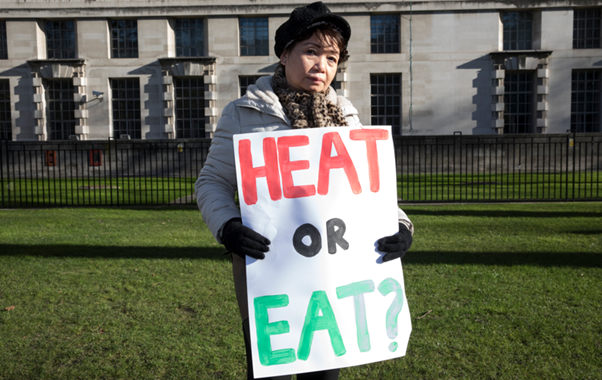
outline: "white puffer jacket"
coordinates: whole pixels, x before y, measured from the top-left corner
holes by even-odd
[[[232,218],[240,217],[240,212],[234,201],[234,195],[237,188],[234,150],[232,136],[237,134],[291,129],[291,124],[286,116],[277,96],[273,91],[271,84],[271,76],[259,78],[255,85],[248,86],[246,95],[230,103],[225,107],[213,137],[208,157],[195,184],[197,203],[205,222],[218,242],[222,243],[221,238],[221,230],[225,223]],[[350,126],[360,126],[357,109],[343,96],[338,96],[332,87],[327,97],[328,101],[338,104]],[[407,226],[413,232],[412,224],[404,212],[399,209],[399,220]]]

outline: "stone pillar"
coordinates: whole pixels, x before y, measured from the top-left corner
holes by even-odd
[[[537,80],[538,84],[537,89],[537,114],[536,123],[537,133],[545,133],[547,129],[548,125],[547,113],[548,107],[548,98],[547,100],[549,89],[548,83],[549,77],[549,71],[547,68],[547,58],[541,60],[537,72]]]
[[[205,97],[207,107],[205,107],[205,132],[211,137],[213,137],[213,132],[216,130],[218,113],[217,108],[217,77],[215,67],[213,64],[211,70],[208,70],[208,75],[204,75]]]
[[[175,137],[174,99],[174,95],[173,76],[171,76],[169,71],[163,70],[162,82],[163,88],[163,98],[164,106],[163,110],[164,126],[164,132],[168,139],[174,139]]]
[[[503,134],[504,128],[504,109],[505,105],[504,100],[504,94],[505,90],[504,86],[505,70],[498,64],[494,63],[492,73],[492,85],[491,89],[492,103],[492,122],[491,127],[494,131],[495,134]]]
[[[45,118],[45,101],[44,92],[43,81],[39,73],[33,71],[32,76],[33,93],[34,113],[34,118],[35,122],[34,128],[34,132],[38,141],[46,141],[47,139],[46,127]]]
[[[74,116],[76,120],[75,131],[76,136],[81,140],[88,140],[89,128],[87,121],[88,120],[87,99],[87,78],[84,70],[85,66],[82,65],[75,70],[73,78],[74,92],[73,97],[76,107],[74,110]]]

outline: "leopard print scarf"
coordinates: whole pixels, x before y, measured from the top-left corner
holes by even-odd
[[[291,122],[293,128],[297,129],[310,128],[316,128],[332,126],[349,126],[343,115],[341,108],[337,105],[327,101],[326,96],[330,90],[329,87],[325,93],[317,93],[297,92],[290,88],[286,80],[283,67],[279,65],[272,78],[272,87],[275,93],[278,97],[283,107],[285,113]]]

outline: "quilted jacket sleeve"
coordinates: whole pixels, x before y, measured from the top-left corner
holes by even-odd
[[[203,219],[218,242],[221,243],[221,230],[224,224],[230,219],[241,215],[239,210],[234,200],[234,195],[237,187],[233,141],[233,135],[240,132],[240,122],[238,108],[231,102],[224,110],[215,131],[207,159],[195,184],[197,203],[202,215]]]
[[[413,224],[410,220],[406,214],[402,209],[398,208],[398,222],[404,224],[410,231],[413,236],[414,233],[414,228]]]

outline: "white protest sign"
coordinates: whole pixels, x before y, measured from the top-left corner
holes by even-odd
[[[254,374],[257,378],[315,371],[359,365],[404,356],[411,331],[410,315],[405,294],[402,268],[399,260],[382,263],[382,253],[376,250],[376,240],[398,232],[395,159],[390,127],[339,128],[338,127],[234,135],[234,140],[240,205],[244,224],[271,240],[270,250],[263,261],[246,258],[248,300]]]

